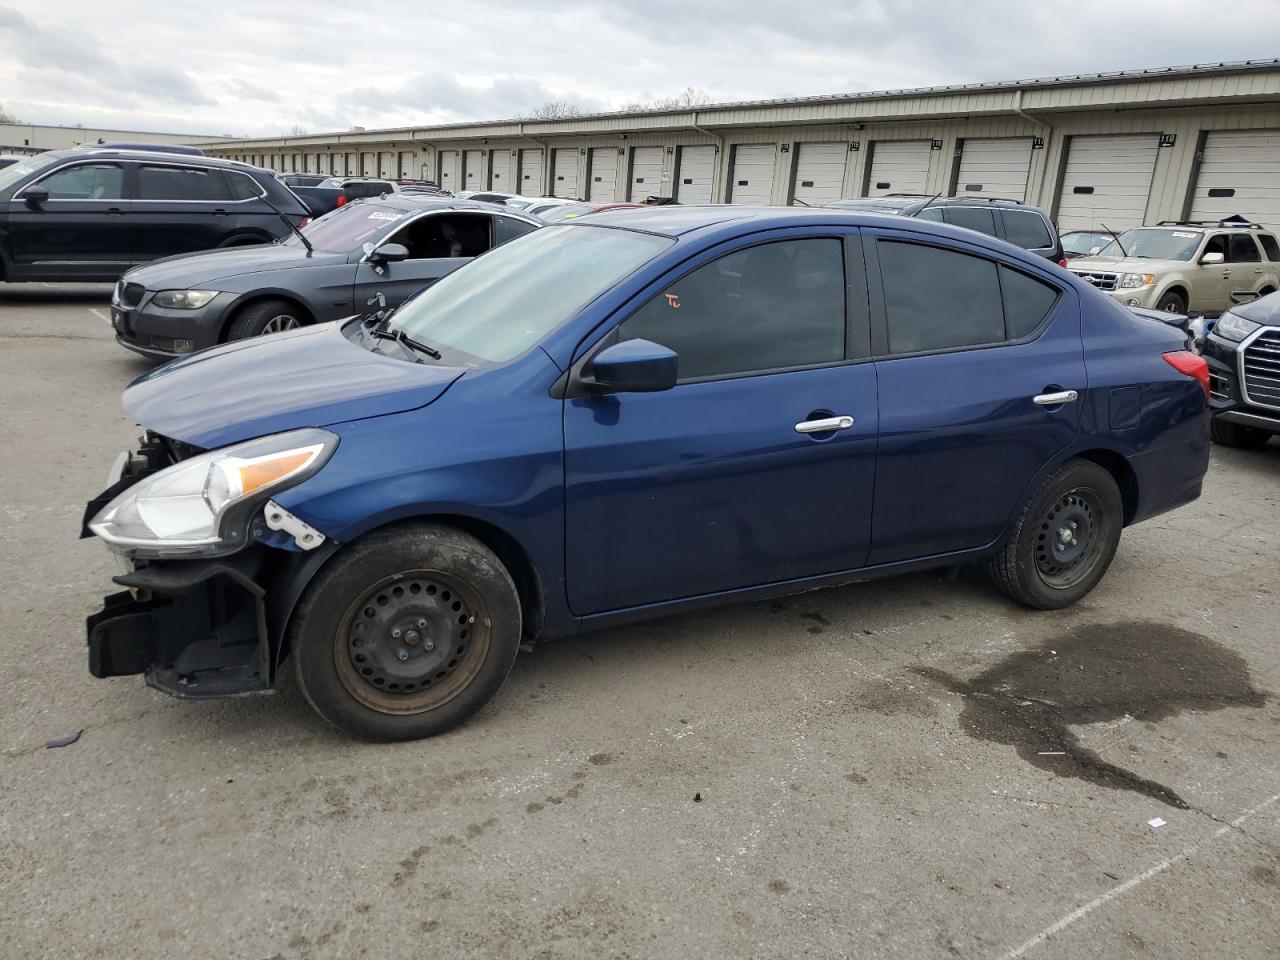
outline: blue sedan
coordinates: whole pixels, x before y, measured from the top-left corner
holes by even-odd
[[[140,448],[121,458],[114,483],[87,507],[85,535],[100,537],[129,567],[88,625],[90,669],[98,677],[143,673],[151,685],[181,697],[214,697],[271,689],[287,659],[313,707],[332,724],[357,736],[388,741],[431,736],[463,722],[497,692],[523,643],[694,609],[962,562],[984,563],[1000,591],[1033,608],[1061,608],[1083,598],[1107,571],[1125,527],[1196,499],[1208,464],[1207,368],[1176,329],[1136,316],[1049,262],[993,238],[945,225],[829,210],[675,207],[611,212],[536,231],[451,274],[386,318],[353,318],[199,352],[143,376],[124,393],[125,408],[146,430]]]

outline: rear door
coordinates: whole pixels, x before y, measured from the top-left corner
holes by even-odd
[[[1086,381],[1077,298],[1072,290],[1045,275],[964,246],[898,231],[866,231],[873,342],[879,389],[880,431],[870,564],[889,563],[982,547],[997,539],[1034,476],[1076,437]]]
[[[567,593],[571,610],[580,615],[857,568],[868,550],[877,422],[875,372],[867,356],[865,280],[856,231],[789,231],[757,235],[701,255],[623,311],[626,318],[603,342],[641,338],[664,344],[679,354],[680,382],[668,392],[587,396],[564,401]],[[813,422],[841,416],[850,418],[842,429],[805,433]]]
[[[136,200],[132,205],[132,237],[135,262],[144,262],[171,255],[211,249],[220,245],[234,227],[234,215],[237,209],[232,199],[226,175],[221,169],[172,164],[140,163],[132,165],[136,168]]]
[[[131,265],[130,228],[126,187],[126,166],[119,162],[89,162],[69,164],[34,182],[48,192],[48,200],[37,204],[15,197],[8,202],[8,233],[14,280],[80,279],[85,280],[115,280]]]
[[[493,216],[487,213],[450,211],[420,216],[388,236],[378,244],[399,243],[409,248],[410,256],[407,260],[376,265],[363,258],[357,267],[353,295],[356,308],[360,310],[381,292],[388,306],[397,306],[411,295],[429,286],[494,246]]]

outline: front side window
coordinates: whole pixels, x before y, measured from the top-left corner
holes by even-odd
[[[621,339],[644,338],[661,344],[678,353],[680,380],[730,376],[839,361],[845,358],[845,279],[842,241],[827,238],[778,241],[736,251],[701,267],[679,279],[625,321],[618,329]]]
[[[1029,250],[1046,248],[1055,245],[1044,220],[1038,215],[1027,211],[1004,210],[1002,214],[1005,228],[1006,240],[1013,244]]]
[[[39,185],[46,189],[51,200],[113,200],[123,198],[123,169],[119,164],[85,163],[61,169],[40,180]]]
[[[485,214],[432,214],[418,218],[383,241],[402,244],[410,250],[410,259],[440,259],[477,257],[491,248],[491,217]]]
[[[675,243],[671,239],[632,231],[582,226],[561,226],[539,229],[517,243],[506,244],[440,280],[404,306],[392,317],[392,329],[403,329],[414,338],[489,362],[503,362],[524,353],[602,294]]]
[[[176,167],[141,165],[138,171],[138,197],[143,200],[184,201],[228,201],[231,197],[224,173],[218,169],[202,169],[187,167]]]
[[[1042,324],[1059,296],[1057,289],[1028,275],[980,257],[913,243],[883,240],[878,245],[890,355],[992,345],[1029,336]]]

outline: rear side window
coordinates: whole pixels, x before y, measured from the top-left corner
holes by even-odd
[[[496,227],[495,245],[500,245],[534,231],[538,227],[513,218],[499,215],[494,218]]]
[[[228,170],[226,174],[230,197],[234,200],[254,199],[262,196],[263,192],[252,178],[244,174]]]
[[[138,173],[138,197],[143,200],[227,201],[232,197],[222,170],[142,165]]]
[[[123,195],[123,168],[117,164],[92,163],[76,165],[62,169],[38,181],[39,185],[45,189],[52,200],[78,200],[121,199]]]
[[[919,244],[881,240],[878,246],[888,332],[888,353],[900,354],[990,345],[1029,336],[1040,326],[1057,300],[1058,291],[1048,284],[983,258]]]
[[[1054,246],[1054,242],[1042,217],[1037,214],[1027,211],[1004,210],[1002,214],[1004,221],[1006,240],[1025,249],[1041,249]]]
[[[1257,262],[1262,259],[1251,235],[1238,233],[1228,235],[1228,252],[1227,260],[1231,262]]]
[[[835,239],[803,239],[768,243],[731,253],[699,268],[675,282],[625,321],[619,328],[622,339],[645,338],[666,346],[678,353],[680,380],[740,375],[838,361],[845,357],[845,280],[842,242]]]
[[[925,207],[916,214],[917,219],[939,222],[943,222],[944,218],[942,209],[938,207]]]
[[[1275,236],[1269,234],[1261,233],[1257,235],[1268,260],[1272,262],[1280,262],[1280,245],[1278,245]]]
[[[945,213],[945,218],[948,223],[980,232],[992,236],[996,235],[994,217],[991,209],[987,208],[955,206],[946,208]]]

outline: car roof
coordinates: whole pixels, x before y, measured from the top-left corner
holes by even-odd
[[[882,226],[892,218],[894,226],[902,226],[899,218],[873,212],[826,207],[741,206],[727,205],[692,206],[678,205],[641,206],[601,210],[588,218],[582,218],[565,223],[617,226],[668,236],[673,238],[699,230],[729,223],[755,222],[760,229],[825,223],[852,226]],[[936,225],[930,221],[914,221],[912,228],[932,228]]]
[[[139,150],[91,145],[55,151],[49,151],[35,155],[42,158],[55,157],[70,159],[82,158],[113,159],[159,162],[177,162],[189,165],[209,166],[224,169],[246,170],[251,169],[265,169],[248,163],[206,155],[170,152],[158,150]]]
[[[417,212],[428,209],[438,209],[442,210],[455,209],[481,210],[489,212],[503,212],[509,215],[522,216],[521,211],[494,203],[414,192],[409,193],[399,192],[373,198],[364,198],[350,202],[340,209],[346,209],[359,204],[375,204],[409,213]]]

